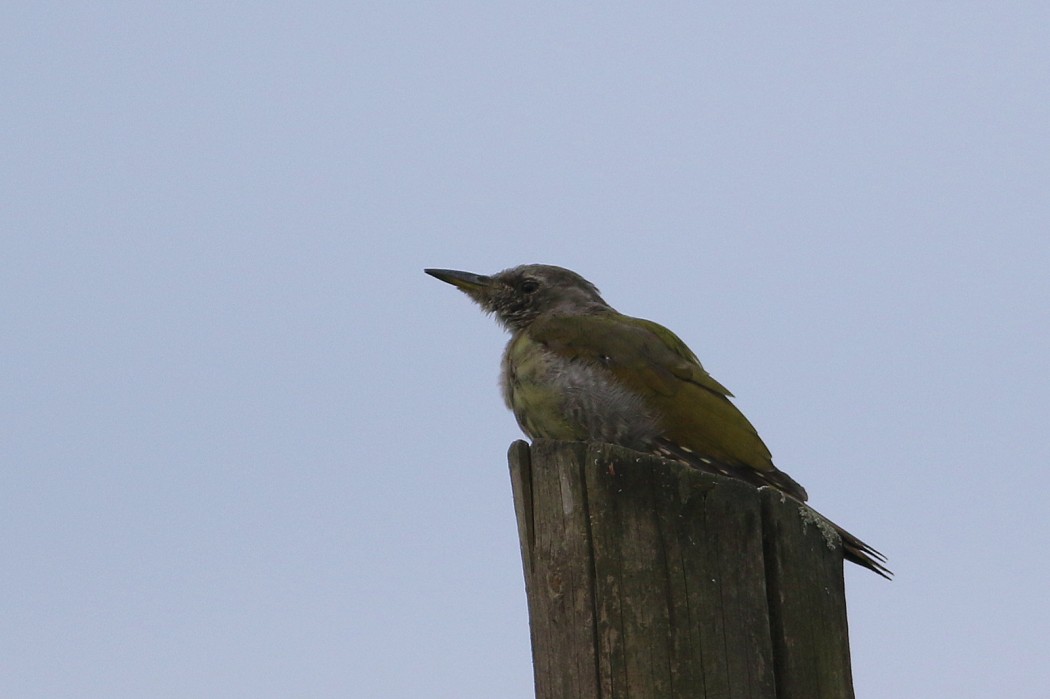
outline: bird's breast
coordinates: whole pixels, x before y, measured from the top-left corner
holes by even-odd
[[[506,404],[513,412],[522,430],[533,438],[607,442],[642,450],[646,449],[658,433],[656,422],[642,398],[617,381],[613,373],[597,362],[559,355],[520,332],[509,341],[503,357],[501,383]]]

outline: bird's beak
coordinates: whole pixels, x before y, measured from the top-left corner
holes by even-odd
[[[440,269],[424,269],[425,273],[458,288],[467,293],[478,292],[489,287],[491,283],[490,277],[463,271]]]

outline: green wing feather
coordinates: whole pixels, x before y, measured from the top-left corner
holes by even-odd
[[[527,329],[530,337],[561,356],[586,360],[604,365],[621,381],[644,398],[663,422],[664,436],[667,440],[700,456],[764,472],[780,474],[772,463],[770,453],[751,424],[729,399],[731,393],[708,374],[694,354],[673,332],[653,322],[612,312],[600,314],[569,316],[551,316],[538,319]]]

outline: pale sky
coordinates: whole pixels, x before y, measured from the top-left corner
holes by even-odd
[[[816,508],[889,555],[892,584],[850,565],[846,579],[857,698],[1050,697],[1045,437],[1050,423],[1050,5],[1042,3],[774,3],[237,3],[5,3],[0,10],[0,323],[0,558],[0,697],[317,697],[526,699],[533,696],[528,621],[505,449],[519,434],[496,389],[503,332],[455,290],[421,273],[428,266],[488,273],[529,261],[567,266],[590,278],[617,309],[668,325],[690,345],[760,431],[778,465],[806,487]]]

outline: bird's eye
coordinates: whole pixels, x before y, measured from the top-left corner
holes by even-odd
[[[539,282],[533,279],[527,279],[522,281],[519,288],[523,293],[530,294],[536,292],[539,288]]]

